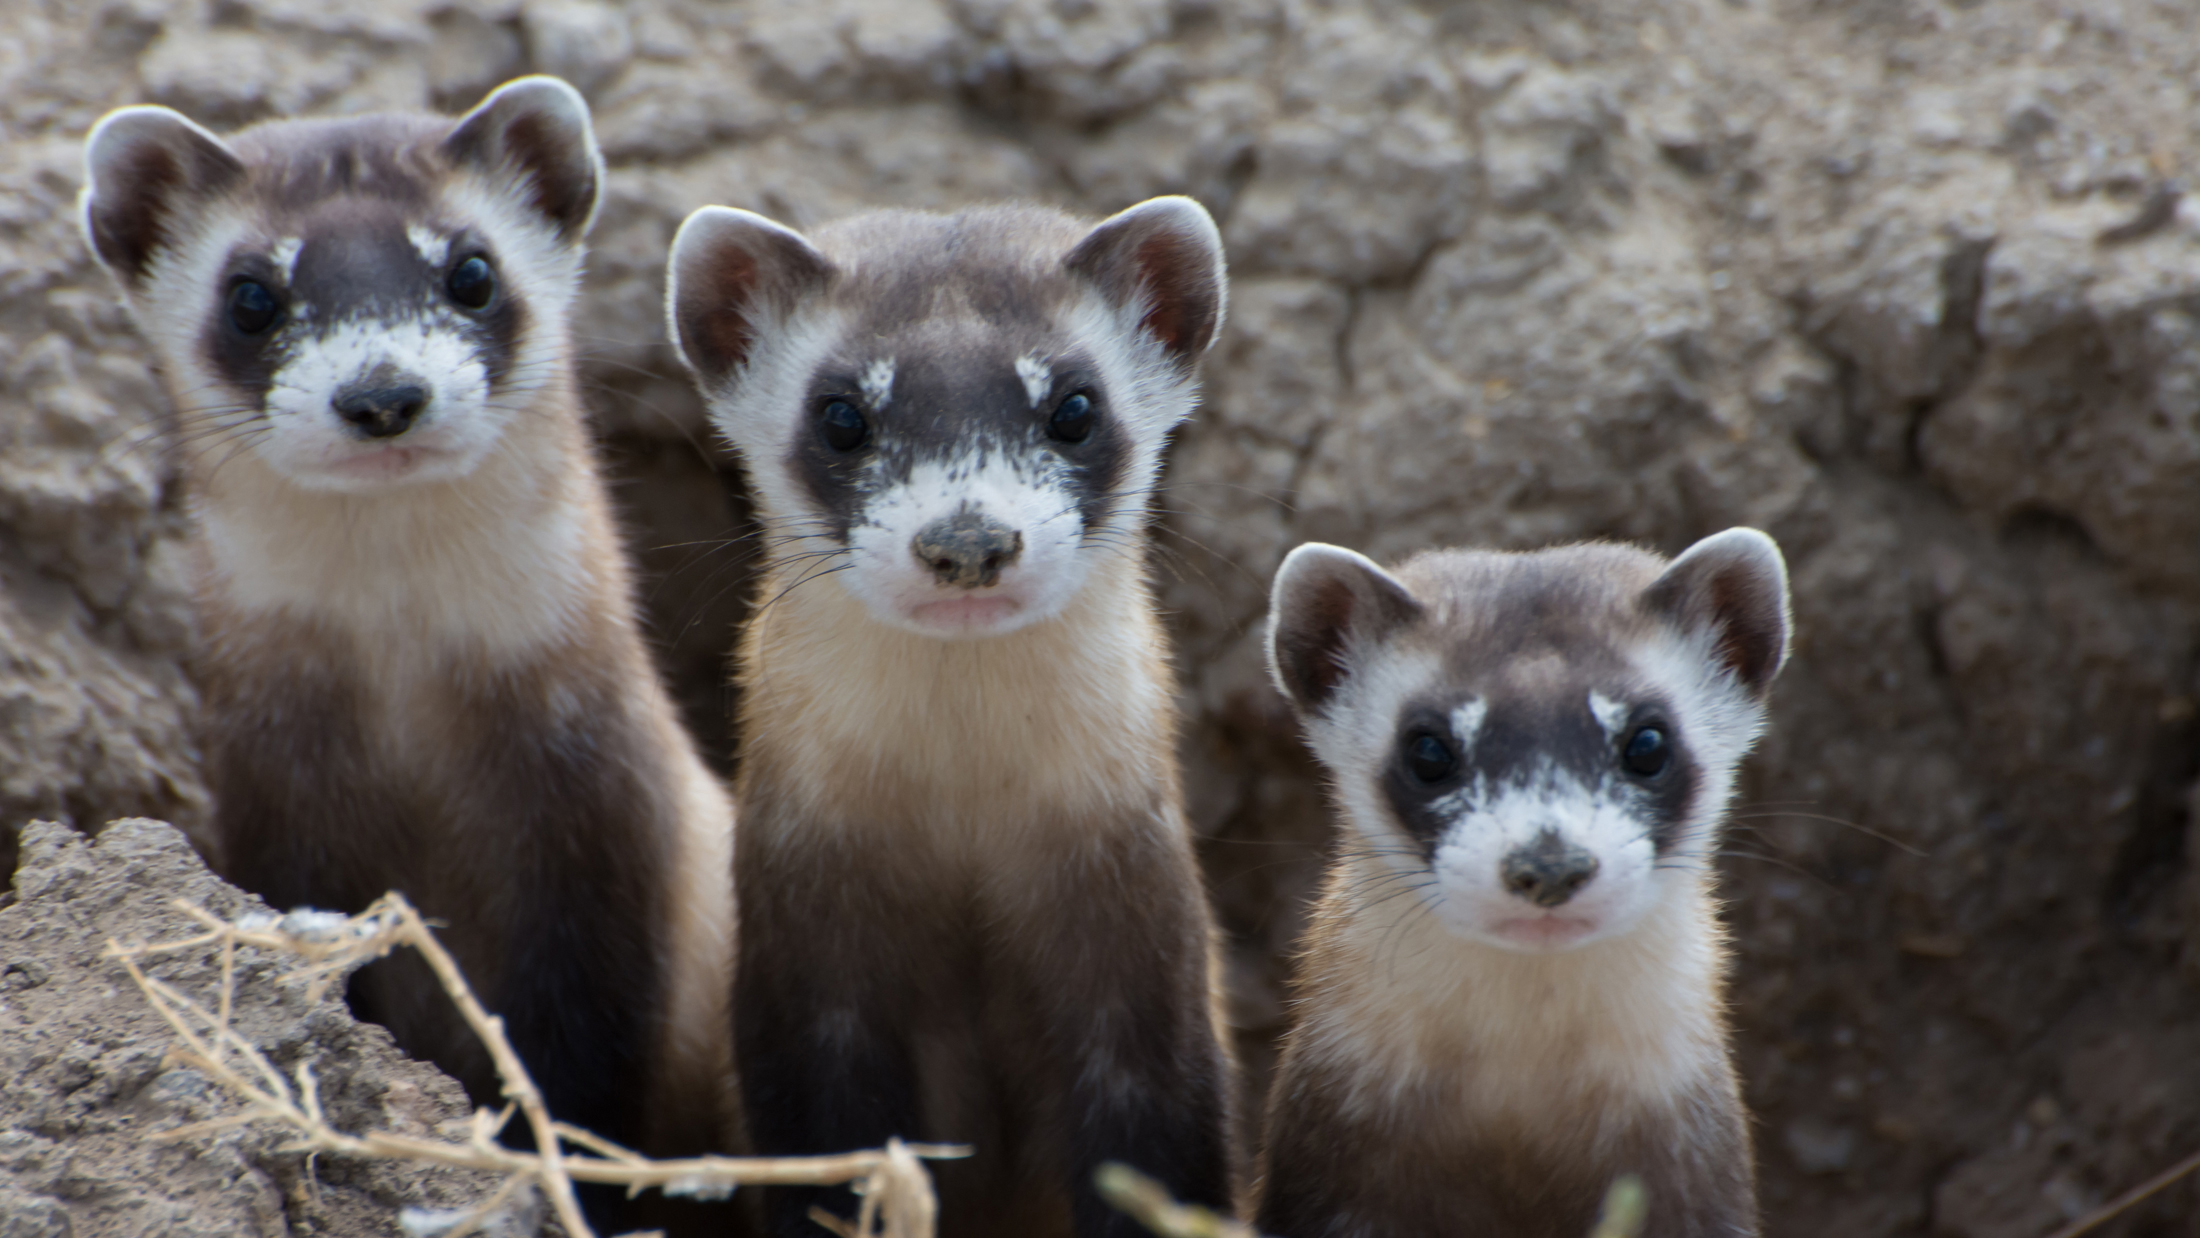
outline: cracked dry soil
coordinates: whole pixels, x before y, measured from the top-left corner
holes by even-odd
[[[1671,551],[1734,522],[1765,527],[1792,557],[1800,635],[1721,866],[1738,957],[1732,997],[1771,1234],[2035,1238],[2200,1145],[2200,887],[2191,840],[2200,725],[2200,208],[2179,186],[2200,184],[2200,29],[2183,0],[1577,0],[1332,4],[1311,0],[642,0],[405,0],[329,7],[290,0],[15,0],[0,24],[0,822],[158,816],[196,830],[207,812],[192,747],[176,487],[158,444],[163,395],[71,219],[81,135],[108,106],[164,101],[220,129],[274,114],[469,104],[491,84],[527,70],[562,73],[590,95],[612,171],[579,322],[591,393],[667,670],[707,748],[731,752],[724,659],[747,595],[742,543],[747,513],[740,467],[711,437],[657,323],[662,259],[674,225],[694,204],[724,202],[805,224],[881,202],[928,206],[1027,196],[1098,214],[1158,192],[1196,194],[1223,222],[1234,276],[1230,324],[1206,368],[1209,398],[1171,454],[1156,564],[1177,642],[1194,817],[1231,946],[1232,1014],[1254,1091],[1285,1017],[1279,981],[1329,830],[1318,781],[1256,657],[1266,578],[1291,544],[1314,537],[1393,557],[1423,545],[1628,537]],[[260,1218],[205,1232],[309,1232],[277,1166],[216,1148],[184,1170],[110,1129],[66,1124],[161,1090],[140,1019],[113,995],[30,1030],[0,1020],[0,1231],[115,1234],[101,1199]],[[74,929],[75,902],[21,890],[0,943],[55,979],[0,956],[15,1019],[56,984],[113,987],[86,958],[38,952]],[[2188,1181],[2098,1233],[2131,1238],[2200,1234],[2200,1187]],[[133,825],[112,846],[183,864]],[[33,833],[33,859],[89,853]]]

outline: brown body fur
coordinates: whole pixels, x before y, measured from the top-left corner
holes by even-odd
[[[874,1107],[853,1101],[849,1121],[915,1115],[904,1136],[974,1144],[974,1157],[938,1166],[943,1234],[1070,1234],[1073,1210],[1062,1170],[1092,1153],[1077,1129],[1117,1104],[1167,1103],[1223,1112],[1227,1070],[1214,1028],[1211,925],[1180,805],[1164,645],[1138,567],[1119,556],[1057,617],[1009,635],[960,645],[901,635],[871,623],[830,584],[797,588],[765,608],[745,639],[744,757],[736,791],[745,829],[736,865],[743,917],[737,1001],[744,1003],[743,1067],[755,1077],[750,1110],[801,1099],[775,1096],[771,1043],[807,1042],[863,1087],[916,1089]],[[1163,1139],[1112,1153],[1183,1161],[1148,1167],[1210,1178],[1229,1172],[1222,1146],[1178,1147]]]
[[[275,905],[357,910],[388,889],[404,892],[434,921],[486,1007],[499,1016],[556,1117],[625,1144],[686,1154],[727,1148],[730,1130],[731,805],[682,730],[640,638],[627,568],[583,422],[566,323],[602,173],[583,100],[565,84],[537,77],[508,84],[461,120],[403,114],[267,123],[224,141],[165,108],[120,109],[87,140],[86,233],[123,284],[177,406],[177,441],[191,509],[205,735],[220,870]],[[356,1012],[389,1028],[402,1048],[452,1071],[482,1106],[504,1099],[485,1053],[424,967],[406,956],[366,967],[349,987]],[[593,1193],[598,1224],[623,1211],[616,1192]]]
[[[1643,1238],[1752,1238],[1758,1232],[1750,1129],[1728,1047],[1724,991],[1728,952],[1709,866],[1740,762],[1757,736],[1790,629],[1784,566],[1774,542],[1752,529],[1710,536],[1673,561],[1626,546],[1586,545],[1523,553],[1430,550],[1389,572],[1351,551],[1316,544],[1296,549],[1277,574],[1270,636],[1271,668],[1329,774],[1345,822],[1295,979],[1296,1015],[1272,1087],[1257,1223],[1276,1238],[1579,1238],[1589,1232],[1614,1181],[1633,1174],[1648,1195]],[[1563,888],[1546,875],[1588,857]]]
[[[559,1116],[636,1137],[646,1129],[653,1147],[723,1148],[730,1076],[722,1047],[694,1044],[692,1029],[674,1029],[666,1009],[675,945],[699,910],[669,894],[685,837],[725,807],[674,715],[635,627],[627,569],[571,393],[561,391],[533,429],[524,462],[493,460],[484,470],[519,473],[469,529],[460,504],[433,503],[411,514],[446,542],[492,541],[505,521],[539,523],[572,512],[582,533],[571,580],[579,597],[561,637],[517,656],[433,640],[380,641],[327,622],[236,610],[201,545],[198,601],[205,642],[193,663],[206,705],[204,728],[223,874],[275,903],[357,909],[387,889],[401,889],[432,919],[485,1003],[511,1020],[524,1047],[533,1021],[570,1017],[554,1009],[512,1009],[515,975],[580,958],[593,983],[541,998],[601,1009],[598,1027],[630,1047]],[[403,1047],[450,1070],[482,1104],[500,1094],[486,1055],[422,967],[396,960],[364,971],[351,985],[360,1013],[388,1026]],[[319,507],[317,522],[370,524],[396,546],[408,514],[376,510],[377,500],[301,493],[248,469],[200,470],[199,505]]]
[[[1411,1238],[1438,1234],[1472,1238],[1579,1238],[1590,1233],[1610,1185],[1624,1173],[1640,1177],[1650,1208],[1640,1238],[1728,1238],[1756,1233],[1751,1143],[1735,1078],[1713,1023],[1701,1030],[1711,1068],[1654,1100],[1592,1079],[1548,1092],[1532,1114],[1491,1114],[1464,1097],[1463,1081],[1478,1071],[1535,1069],[1432,1026],[1424,1011],[1384,1007],[1379,991],[1396,951],[1415,948],[1395,935],[1374,950],[1348,925],[1366,899],[1368,874],[1340,865],[1332,874],[1307,937],[1296,991],[1322,1008],[1307,1012],[1310,1023],[1350,1008],[1353,1021],[1386,1020],[1370,1037],[1411,1037],[1426,1074],[1406,1084],[1367,1059],[1336,1053],[1303,1022],[1286,1041],[1269,1102],[1269,1140],[1262,1160],[1259,1223],[1273,1238]],[[1553,1059],[1580,1059],[1592,1047],[1560,1035],[1548,1047]],[[1512,992],[1483,993],[1483,1001],[1515,1000]]]

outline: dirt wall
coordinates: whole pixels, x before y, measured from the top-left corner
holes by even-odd
[[[230,920],[265,907],[210,876],[181,834],[164,823],[123,819],[91,840],[48,822],[28,827],[11,905],[0,906],[0,1233],[12,1238],[273,1238],[321,1234],[351,1238],[398,1234],[402,1209],[470,1209],[496,1190],[500,1175],[400,1163],[307,1157],[278,1126],[231,1127],[158,1144],[146,1135],[228,1116],[240,1107],[206,1073],[164,1059],[175,1038],[107,948],[111,941],[136,946],[191,937],[198,927],[170,903],[179,898]],[[310,1000],[304,985],[275,982],[295,964],[248,947],[237,954],[229,1027],[286,1075],[308,1065],[329,1122],[348,1132],[380,1130],[416,1137],[464,1138],[469,1110],[464,1091],[433,1068],[404,1058],[381,1028],[353,1023],[337,992]],[[145,973],[212,1010],[223,974],[216,949],[209,947],[151,958]],[[523,1195],[524,1206],[494,1216],[487,1232],[502,1238],[534,1233],[541,1206]]]
[[[612,171],[580,322],[591,387],[668,669],[710,747],[731,751],[722,663],[745,598],[742,550],[688,543],[740,534],[747,512],[738,465],[712,440],[658,325],[662,254],[688,208],[720,201],[805,225],[878,203],[941,207],[1013,195],[1101,213],[1162,191],[1198,195],[1222,221],[1234,274],[1230,323],[1206,370],[1211,396],[1172,454],[1157,564],[1178,642],[1194,812],[1232,946],[1233,1010],[1256,1075],[1284,1015],[1277,981],[1329,828],[1317,780],[1256,657],[1266,578],[1291,544],[1316,537],[1395,557],[1422,545],[1629,537],[1669,551],[1735,522],[1767,528],[1790,554],[1800,632],[1723,866],[1739,960],[1733,999],[1773,1234],[2032,1238],[2200,1144],[2200,889],[2191,854],[2200,584],[2200,198],[2200,28],[2181,1],[1667,0],[1329,5],[1281,0],[871,0],[314,4],[293,0],[18,0],[0,48],[0,819],[204,818],[177,655],[190,638],[174,566],[178,500],[153,427],[158,387],[69,217],[81,134],[110,105],[157,100],[221,128],[276,114],[469,104],[494,82],[530,69],[564,74],[590,94]],[[2104,1234],[2200,1235],[2200,1187],[2185,1184]]]

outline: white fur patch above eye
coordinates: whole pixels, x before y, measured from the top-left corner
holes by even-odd
[[[1588,694],[1588,704],[1592,713],[1608,736],[1616,739],[1627,724],[1630,711],[1626,703],[1613,700],[1592,689]]]
[[[418,223],[408,225],[406,231],[408,239],[429,265],[440,269],[448,261],[450,239]]]
[[[1479,698],[1469,698],[1458,706],[1451,714],[1451,723],[1455,739],[1464,750],[1472,751],[1488,712],[1487,703]]]
[[[285,284],[293,283],[295,276],[295,265],[303,246],[303,239],[296,237],[283,237],[270,249],[270,258],[279,271]]]
[[[888,357],[875,360],[866,368],[859,379],[859,388],[868,405],[874,410],[886,410],[890,400],[896,367],[895,358]]]
[[[1019,357],[1015,363],[1016,372],[1023,383],[1032,408],[1037,409],[1052,390],[1053,369],[1047,359],[1036,353],[1028,353]]]

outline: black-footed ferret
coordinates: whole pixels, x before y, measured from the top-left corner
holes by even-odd
[[[637,631],[631,581],[582,419],[567,324],[603,174],[584,101],[564,82],[536,76],[505,84],[462,119],[400,114],[267,123],[221,138],[165,107],[114,111],[88,136],[83,221],[95,254],[118,277],[174,400],[203,638],[197,661],[222,873],[273,903],[356,910],[391,887],[449,926],[442,935],[488,1008],[500,1014],[556,1116],[625,1143],[692,1152],[719,1145],[730,1107],[731,805],[677,720]],[[350,985],[355,1009],[458,1077],[479,1104],[503,1103],[490,1063],[423,966],[402,957],[364,969]]]
[[[1732,529],[1698,543],[1672,562],[1630,547],[1595,543],[1524,554],[1434,550],[1389,571],[1346,549],[1304,544],[1285,560],[1274,585],[1269,644],[1273,678],[1301,715],[1344,814],[1342,838],[1299,963],[1296,1016],[1271,1093],[1257,1225],[1280,1238],[1578,1238],[1589,1233],[1611,1182],[1634,1173],[1648,1190],[1647,1238],[1728,1238],[1758,1233],[1750,1134],[1728,1050],[1722,991],[1726,952],[1708,869],[1739,764],[1763,725],[1765,693],[1785,660],[1790,621],[1785,568],[1776,544],[1756,530]]]
[[[1225,280],[1219,238],[1206,212],[1187,198],[1157,198],[1092,226],[1038,207],[867,214],[802,235],[748,212],[705,207],[676,236],[668,281],[669,324],[723,431],[743,455],[770,540],[759,608],[744,641],[735,1045],[750,1133],[761,1153],[822,1153],[907,1137],[974,1144],[970,1161],[938,1163],[942,1234],[1133,1234],[1090,1184],[1098,1163],[1121,1159],[1201,1204],[1229,1207],[1228,1071],[1212,1007],[1213,928],[1180,801],[1171,677],[1143,561],[1149,494],[1167,434],[1193,407],[1196,364],[1222,322]],[[847,1210],[846,1192],[775,1191],[766,1200],[774,1234],[808,1236],[811,1203]]]

